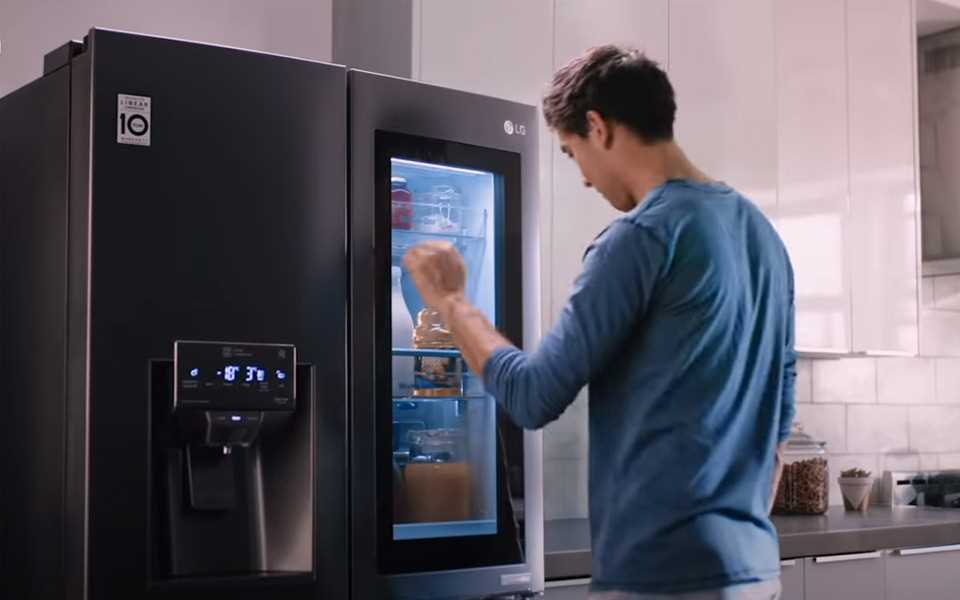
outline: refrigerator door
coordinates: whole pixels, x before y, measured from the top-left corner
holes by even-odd
[[[81,360],[69,359],[81,372],[67,393],[86,410],[88,598],[174,598],[202,594],[209,598],[342,598],[348,595],[346,453],[346,160],[346,71],[342,67],[275,55],[98,29],[90,32],[86,52],[73,62],[88,61],[86,85],[76,87],[74,97],[88,101],[89,119],[73,119],[78,143],[86,126],[90,133],[71,158],[77,167],[88,169],[88,183],[71,195],[70,241],[78,240],[84,264],[70,275],[71,305],[87,339]],[[202,465],[181,457],[166,470],[155,451],[159,420],[164,380],[154,377],[156,359],[173,359],[174,340],[291,344],[300,362],[313,364],[316,403],[300,393],[295,424],[271,434],[264,429],[256,444],[234,451],[234,482],[237,507],[248,501],[250,532],[236,537],[251,540],[245,564],[186,571],[170,564],[177,532],[166,515],[180,509],[185,495],[164,492],[199,481],[178,476],[176,468]],[[225,523],[217,523],[220,548],[229,542]],[[226,511],[211,508],[201,515],[211,522]],[[280,449],[295,438],[303,441],[292,454]]]
[[[430,240],[448,241],[459,250],[467,266],[467,295],[497,328],[519,346],[536,334],[523,324],[538,317],[523,310],[538,297],[524,286],[537,276],[528,228],[535,223],[536,113],[532,107],[354,70],[349,77],[351,112],[352,321],[353,441],[352,453],[354,597],[465,597],[534,590],[541,586],[542,526],[539,436],[518,429],[484,390],[482,378],[468,370],[439,315],[426,308],[401,259],[412,246]]]

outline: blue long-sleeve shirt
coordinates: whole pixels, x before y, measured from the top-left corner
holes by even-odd
[[[651,191],[638,207],[613,222],[591,245],[568,303],[535,352],[528,354],[510,346],[493,352],[484,370],[486,388],[519,426],[538,429],[559,416],[583,386],[589,384],[589,489],[594,589],[664,593],[709,589],[773,578],[779,573],[778,539],[768,514],[776,445],[787,437],[794,412],[795,353],[794,348],[793,273],[787,253],[774,228],[753,204],[728,186],[673,180]]]

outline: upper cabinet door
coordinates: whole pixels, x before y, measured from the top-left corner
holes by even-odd
[[[848,252],[849,245],[847,112],[844,3],[833,0],[775,0],[776,38],[777,119],[779,124],[778,169],[779,190],[776,225],[788,249],[795,271],[796,323],[796,346],[800,351],[845,353],[851,350],[851,297]]]
[[[915,33],[911,0],[847,0],[847,60],[848,70],[851,222],[852,246],[850,250],[853,311],[853,351],[916,354],[918,350],[918,206],[915,152]]]
[[[669,19],[669,72],[677,94],[677,139],[694,163],[712,177],[726,182],[748,197],[770,216],[777,205],[777,133],[774,31],[774,3],[769,0],[740,0],[733,2],[710,0],[671,0]]]
[[[556,49],[554,66],[557,70],[591,47],[614,43],[637,48],[665,68],[667,56],[668,0],[602,0],[587,2],[580,0],[558,0],[556,4]],[[553,170],[553,233],[550,254],[553,258],[552,289],[548,292],[552,300],[548,311],[551,322],[563,307],[575,278],[581,271],[583,254],[590,243],[619,214],[594,188],[586,188],[581,174],[575,162],[561,152],[554,136],[552,142]]]

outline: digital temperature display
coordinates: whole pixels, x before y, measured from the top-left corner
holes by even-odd
[[[176,408],[189,408],[227,410],[293,410],[295,406],[295,384],[296,350],[293,345],[179,341],[175,345],[174,355],[176,379],[174,404]]]

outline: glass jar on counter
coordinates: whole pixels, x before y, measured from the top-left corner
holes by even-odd
[[[825,513],[829,506],[829,475],[826,442],[817,440],[803,431],[802,425],[795,422],[784,451],[783,462],[783,469],[772,511],[777,514],[798,514],[813,515]]]

